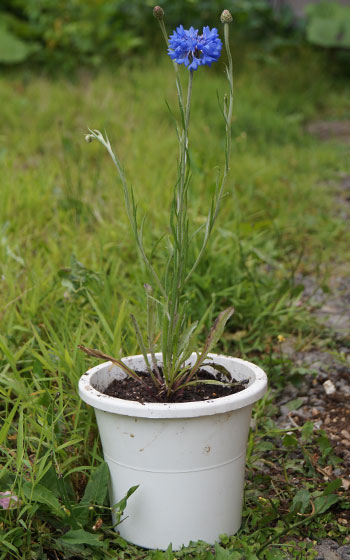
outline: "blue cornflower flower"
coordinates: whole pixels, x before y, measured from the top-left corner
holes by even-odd
[[[169,47],[168,52],[169,56],[179,64],[184,64],[190,70],[197,70],[200,65],[209,65],[219,59],[222,47],[222,43],[220,39],[216,28],[211,29],[207,26],[203,28],[203,33],[199,35],[198,30],[191,27],[186,31],[181,24],[173,33],[170,37],[169,42]]]

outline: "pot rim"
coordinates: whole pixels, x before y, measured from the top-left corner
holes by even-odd
[[[208,357],[214,360],[223,361],[234,377],[236,377],[238,369],[244,367],[246,378],[248,373],[250,378],[248,386],[240,392],[227,396],[213,399],[194,402],[176,403],[141,403],[136,401],[126,400],[106,395],[94,388],[91,383],[92,377],[108,367],[110,371],[119,368],[111,362],[105,362],[90,369],[82,375],[79,381],[79,394],[83,401],[97,409],[107,412],[135,417],[152,418],[189,418],[224,413],[242,408],[253,404],[263,396],[267,389],[267,376],[261,368],[250,362],[234,357],[216,354],[209,354]],[[122,359],[126,363],[143,359],[143,355],[134,355]],[[162,357],[158,352],[156,358]],[[244,375],[238,377],[243,380]]]

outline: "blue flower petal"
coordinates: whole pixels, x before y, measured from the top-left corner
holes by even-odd
[[[222,43],[220,39],[216,28],[211,29],[207,26],[203,27],[201,36],[196,28],[191,27],[186,31],[181,24],[173,33],[170,37],[169,42],[169,47],[168,52],[169,56],[179,64],[184,64],[190,70],[197,70],[199,66],[208,65],[218,60],[220,56],[222,48]]]

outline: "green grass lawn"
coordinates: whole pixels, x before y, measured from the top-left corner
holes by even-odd
[[[148,59],[105,70],[94,76],[82,70],[77,77],[49,79],[27,71],[3,73],[0,79],[0,171],[1,175],[0,242],[1,267],[0,282],[0,454],[0,491],[11,490],[20,498],[16,508],[0,511],[0,559],[102,558],[197,559],[254,559],[260,548],[260,558],[313,558],[300,542],[298,510],[292,499],[297,490],[287,479],[283,499],[272,504],[249,484],[243,528],[237,537],[225,537],[215,550],[201,543],[177,553],[148,552],[128,545],[110,529],[109,510],[100,499],[91,500],[97,505],[89,509],[89,493],[78,507],[87,482],[103,460],[92,410],[81,403],[76,392],[79,377],[93,362],[76,349],[79,342],[118,356],[137,352],[137,344],[128,317],[143,310],[143,283],[148,280],[135,248],[123,206],[122,191],[111,162],[100,146],[83,142],[88,127],[106,130],[134,188],[140,214],[148,213],[145,229],[146,246],[152,247],[165,230],[176,172],[177,143],[173,123],[164,99],[176,106],[173,70],[168,60],[158,62]],[[324,61],[311,52],[285,52],[273,66],[236,55],[236,82],[231,173],[221,214],[206,255],[194,277],[189,293],[192,318],[198,318],[209,308],[202,335],[220,310],[231,304],[236,309],[220,347],[224,352],[252,358],[266,368],[274,387],[282,388],[286,376],[272,350],[279,334],[314,337],[318,330],[305,309],[297,305],[300,288],[294,281],[296,273],[317,275],[325,282],[329,272],[350,257],[344,224],[334,210],[332,184],[349,171],[345,145],[336,140],[322,142],[303,131],[306,121],[350,118],[349,85],[327,71]],[[190,215],[195,227],[204,222],[218,167],[223,165],[224,133],[215,95],[226,91],[222,65],[196,73],[194,82],[191,139],[192,183],[189,198]],[[269,445],[276,446],[284,435],[274,427],[271,395],[258,405],[255,415],[259,426],[250,437],[248,463],[256,462]],[[332,520],[329,511],[318,517],[303,520],[312,525],[315,539],[326,534],[321,527]],[[277,513],[281,502],[287,505],[290,534],[283,537],[284,526]],[[326,484],[320,479],[308,488],[322,495]],[[311,448],[317,444],[305,430],[302,443]],[[342,539],[341,528],[336,524],[329,529],[335,537]],[[68,529],[80,531],[75,540],[65,538]],[[312,466],[305,464],[305,476],[312,477]],[[104,523],[96,532],[92,528],[100,517]],[[154,257],[160,267],[163,258]]]

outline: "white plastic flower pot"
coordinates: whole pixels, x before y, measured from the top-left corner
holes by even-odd
[[[117,528],[123,538],[142,547],[166,549],[171,542],[174,550],[193,541],[202,540],[213,544],[224,533],[232,535],[239,529],[241,522],[246,446],[253,404],[263,396],[267,388],[267,376],[260,368],[249,362],[235,358],[212,354],[210,358],[227,369],[236,380],[249,379],[246,389],[233,395],[205,401],[182,403],[140,403],[107,396],[102,393],[113,379],[124,377],[125,373],[109,361],[91,369],[80,378],[79,391],[81,398],[95,409],[105,460],[108,464],[111,476],[110,489],[110,500],[112,506],[123,498],[130,487],[140,485],[129,499],[125,513],[127,517]],[[131,367],[139,370],[143,368],[144,360],[142,356],[132,356],[122,360]],[[196,359],[194,353],[190,361]],[[157,359],[162,360],[159,353]]]

